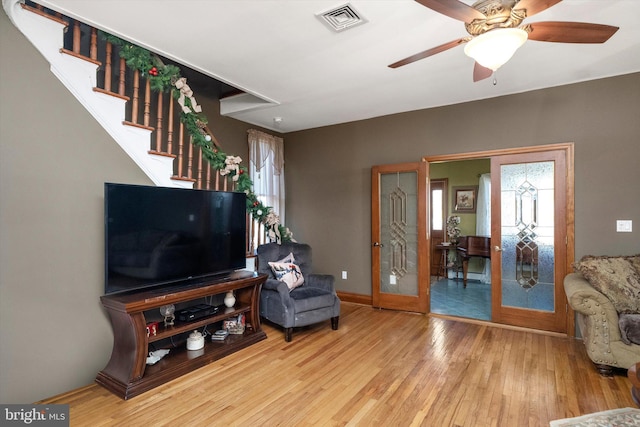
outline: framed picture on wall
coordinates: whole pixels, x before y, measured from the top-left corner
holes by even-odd
[[[455,213],[476,213],[478,186],[453,186],[454,197],[453,202],[453,207],[452,211]]]

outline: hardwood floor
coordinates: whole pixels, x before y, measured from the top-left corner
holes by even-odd
[[[70,403],[71,426],[142,426],[175,425],[206,426],[219,425],[264,426],[347,425],[380,426],[547,426],[549,421],[603,410],[634,406],[630,392],[631,383],[623,370],[611,378],[603,378],[596,371],[587,356],[582,342],[569,338],[408,313],[373,309],[369,306],[343,303],[339,331],[332,331],[329,322],[294,331],[292,343],[286,343],[281,330],[264,324],[268,339],[128,401],[122,400],[96,384],[60,395],[41,403]]]

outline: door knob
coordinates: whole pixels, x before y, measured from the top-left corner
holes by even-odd
[[[494,251],[497,252],[501,252],[502,250],[502,248],[498,246],[494,246]]]
[[[383,244],[382,244],[378,242],[374,242],[373,245],[375,247],[383,247]]]

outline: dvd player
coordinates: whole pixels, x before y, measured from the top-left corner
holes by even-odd
[[[176,312],[177,320],[184,322],[189,322],[193,321],[216,314],[219,310],[219,307],[206,304],[199,304],[194,306],[183,309]]]

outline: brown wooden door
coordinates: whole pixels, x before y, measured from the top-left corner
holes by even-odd
[[[492,257],[492,318],[493,322],[558,332],[566,332],[566,298],[563,288],[563,280],[567,272],[566,262],[567,256],[567,154],[565,150],[547,151],[493,156],[491,161],[492,189],[492,231],[491,235]]]
[[[436,248],[445,240],[445,235],[447,212],[448,188],[448,179],[434,179],[429,181],[429,190],[430,196],[429,201],[430,207],[429,211],[430,215],[429,227],[430,229],[430,264],[431,276],[437,276],[445,274],[446,262],[443,258],[442,250]]]
[[[425,313],[429,308],[428,286],[429,282],[429,264],[426,215],[427,207],[426,162],[374,166],[372,170],[372,219],[371,246],[372,268],[372,299],[374,307],[420,312]]]

